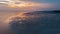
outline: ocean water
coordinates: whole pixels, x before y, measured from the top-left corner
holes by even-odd
[[[46,12],[37,12],[25,13],[25,15],[30,16],[24,20],[19,20],[21,21],[17,20],[18,21],[11,20],[13,21],[9,23],[12,23],[10,25],[11,31],[16,32],[18,32],[18,34],[60,34],[60,14],[55,12],[48,12],[44,11]],[[17,18],[21,19],[22,18],[16,17]],[[15,18],[15,17],[14,16],[14,18]],[[20,22],[21,22],[21,23],[20,24]]]

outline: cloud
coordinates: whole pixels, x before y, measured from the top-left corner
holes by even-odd
[[[44,10],[52,7],[52,4],[46,3],[39,3],[35,2],[23,1],[18,1],[20,2],[16,1],[12,1],[13,2],[11,2],[11,1],[7,2],[0,4],[1,6],[2,4],[6,6],[2,7],[3,10],[4,8],[9,10],[13,10],[22,11],[31,11]]]
[[[25,2],[18,4],[14,4],[8,5],[13,8],[17,8],[21,10],[28,11],[32,11],[30,10],[34,11],[47,9],[52,7],[52,5],[47,3],[42,3],[30,2]]]
[[[13,11],[11,10],[16,11],[35,11],[48,10],[60,10],[60,9],[59,5],[60,7],[59,3],[47,3],[39,2],[38,4],[37,0],[35,3],[34,0],[6,0],[2,2],[0,2],[0,5],[7,5],[3,7],[2,8],[4,9],[5,7],[5,11],[7,8],[9,11]],[[0,9],[1,11],[2,9]]]

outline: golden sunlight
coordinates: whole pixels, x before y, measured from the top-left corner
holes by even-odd
[[[18,4],[12,3],[14,4],[8,4],[9,7],[18,8],[29,7],[34,5],[35,4],[23,3]]]
[[[44,3],[40,3],[28,1],[16,0],[5,0],[7,1],[0,2],[1,3],[5,5],[7,5],[5,6],[12,9],[16,9],[22,11],[31,11],[42,10],[47,9],[53,7],[53,5],[52,4]]]
[[[25,18],[26,16],[25,14],[24,16],[25,12],[21,12],[16,16],[22,17],[20,18]]]
[[[26,12],[20,12],[19,14],[10,16],[5,20],[6,23],[10,23],[8,22],[12,20],[10,19],[14,19],[15,17],[19,17],[23,20],[26,20],[24,19],[29,18],[25,15],[23,14]]]
[[[28,7],[39,6],[39,4],[34,2],[33,3],[31,2],[22,1],[18,0],[8,0],[9,2],[8,1],[8,6],[14,8],[19,8]]]

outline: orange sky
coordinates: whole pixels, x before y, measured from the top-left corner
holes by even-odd
[[[5,10],[5,9],[8,9],[8,10],[16,10],[16,9],[20,11],[37,11],[37,10],[45,10],[46,9],[52,8],[53,6],[52,4],[48,4],[48,3],[38,3],[38,2],[31,2],[31,1],[18,1],[17,0],[16,1],[14,0],[14,1],[10,0],[8,2],[3,2],[4,3],[0,2],[0,3],[2,3],[2,4],[0,4],[0,5],[4,5],[4,7],[0,7],[0,9],[2,8],[3,9]],[[4,8],[6,8],[4,9]]]

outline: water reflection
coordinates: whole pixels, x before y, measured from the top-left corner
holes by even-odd
[[[11,33],[12,34],[14,33],[15,34],[15,33],[20,34],[56,34],[60,33],[60,14],[56,13],[54,13],[50,12],[52,13],[48,12],[50,13],[44,12],[33,12],[31,13],[21,13],[15,16],[10,18],[11,21],[9,21],[10,26],[9,24],[9,26]]]

